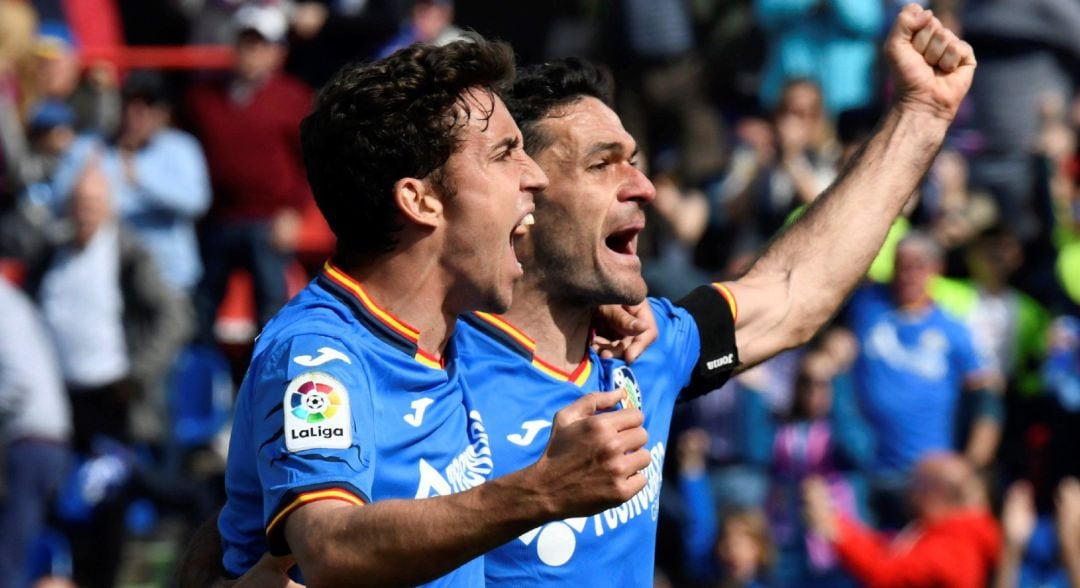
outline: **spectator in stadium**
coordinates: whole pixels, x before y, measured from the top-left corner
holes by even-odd
[[[1075,314],[1058,317],[1052,322],[1049,332],[1048,356],[1042,367],[1042,380],[1046,391],[1051,398],[1050,405],[1054,408],[1050,422],[1050,463],[1052,475],[1080,477],[1080,463],[1076,458],[1076,447],[1080,446],[1080,316]]]
[[[200,233],[204,271],[196,297],[200,339],[208,343],[213,342],[213,325],[231,273],[237,269],[246,269],[252,274],[258,326],[262,326],[285,303],[287,296],[285,272],[298,242],[300,212],[310,197],[306,184],[299,140],[299,122],[311,107],[310,89],[281,70],[287,51],[286,42],[287,24],[283,11],[272,6],[245,6],[236,13],[235,22],[238,31],[236,65],[228,81],[202,83],[192,89],[187,101],[194,131],[205,149],[213,193],[211,207]]]
[[[716,502],[716,512],[722,512],[734,508],[756,508],[764,505],[768,487],[768,466],[771,456],[771,441],[774,430],[773,415],[769,402],[770,387],[777,376],[775,372],[791,358],[787,352],[740,374],[720,388],[688,403],[692,424],[706,434],[709,441],[706,447],[705,457],[712,496]]]
[[[708,434],[699,429],[689,429],[681,434],[677,444],[679,461],[679,493],[687,515],[681,527],[687,577],[694,585],[747,588],[768,586],[765,580],[776,557],[767,517],[760,508],[745,506],[716,510],[705,467],[705,456],[709,442]]]
[[[894,279],[890,285],[870,285],[857,292],[849,303],[848,321],[862,348],[855,365],[855,380],[860,403],[877,440],[871,485],[875,512],[885,526],[900,526],[905,518],[904,502],[911,480],[912,467],[926,454],[948,450],[956,446],[979,468],[991,463],[1000,436],[1002,413],[998,376],[979,359],[968,327],[944,313],[929,297],[928,282],[940,273],[943,261],[940,247],[928,236],[915,230],[904,237],[897,248]]]
[[[26,566],[32,544],[42,533],[52,502],[70,466],[71,411],[61,376],[58,359],[48,332],[32,300],[5,279],[0,278],[0,332],[5,334],[0,340],[0,443],[3,447],[1,464],[4,492],[0,502],[0,586],[7,588],[22,588],[30,583]]]
[[[69,197],[68,235],[64,242],[58,242],[28,269],[28,289],[38,297],[44,319],[58,353],[61,371],[72,407],[74,449],[87,456],[103,438],[122,445],[130,440],[129,414],[132,402],[147,390],[156,388],[172,363],[180,344],[189,334],[190,317],[172,289],[163,282],[151,257],[116,219],[109,182],[96,161],[88,162]],[[92,523],[73,539],[77,578],[93,586],[113,585],[123,543],[125,500],[119,498],[99,505]]]
[[[682,189],[675,178],[667,174],[662,174],[653,178],[657,194],[652,206],[646,212],[645,228],[639,239],[638,251],[642,259],[644,277],[651,293],[659,297],[680,298],[698,285],[707,281],[709,276],[695,267],[692,258],[694,249],[704,233],[709,214],[707,201],[702,191],[694,189]]]
[[[341,65],[355,61],[370,59],[396,35],[401,31],[402,23],[410,21],[411,0],[303,0],[291,3],[290,16],[290,27],[292,43],[286,68],[313,87],[321,87]],[[440,10],[426,14],[436,18],[427,20],[425,24],[434,24],[444,19]]]
[[[1002,541],[996,521],[987,510],[985,493],[974,470],[966,459],[956,454],[928,454],[920,460],[915,470],[909,496],[916,515],[912,523],[901,533],[891,540],[851,520],[837,508],[824,481],[820,479],[812,479],[806,483],[804,492],[807,522],[811,529],[834,546],[842,564],[857,580],[870,588],[948,586],[954,588],[979,588],[986,585],[997,562]]]
[[[608,35],[608,57],[618,86],[617,109],[625,127],[637,141],[639,148],[652,162],[657,163],[664,149],[670,149],[668,156],[674,163],[668,166],[652,166],[657,169],[675,172],[685,186],[698,187],[720,173],[727,157],[723,141],[724,130],[722,121],[706,97],[702,65],[697,52],[697,44],[690,6],[681,0],[620,0],[612,4]]]
[[[1080,578],[1080,485],[1075,478],[1066,478],[1058,485],[1054,517],[1037,512],[1032,484],[1024,480],[1013,483],[1006,494],[1001,515],[1004,547],[994,583],[995,588],[1062,588],[1075,585]]]
[[[756,137],[738,149],[735,158],[737,175],[721,183],[717,197],[732,230],[744,248],[756,249],[773,237],[789,220],[794,211],[812,202],[836,178],[839,150],[831,123],[824,108],[821,90],[814,81],[803,78],[790,81],[784,86],[771,124],[771,138]]]
[[[831,546],[805,529],[802,514],[802,485],[808,477],[819,477],[827,487],[834,504],[852,520],[859,520],[865,510],[847,474],[865,466],[872,456],[872,445],[858,436],[859,428],[837,419],[833,412],[834,393],[833,386],[838,367],[830,355],[821,351],[811,351],[802,358],[796,378],[794,399],[789,414],[777,430],[773,441],[771,486],[767,505],[773,536],[777,546],[778,556],[773,578],[778,586],[845,586],[851,583],[837,568],[836,558]]]
[[[877,54],[876,39],[883,28],[884,14],[881,2],[857,0],[832,0],[828,2],[809,2],[802,0],[754,0],[754,9],[758,22],[766,34],[766,58],[761,89],[762,104],[770,110],[780,102],[784,85],[792,78],[810,78],[822,88],[825,109],[834,116],[847,109],[869,106],[874,98],[874,82]]]
[[[398,34],[376,52],[375,58],[383,58],[400,49],[416,43],[425,43],[442,45],[461,38],[463,30],[453,25],[454,9],[452,0],[414,0],[411,7],[409,19],[403,24]]]
[[[21,165],[27,151],[24,122],[33,105],[35,93],[33,48],[37,23],[36,13],[27,3],[17,0],[0,0],[0,202],[5,208],[10,205],[23,186]]]
[[[140,70],[130,74],[123,87],[122,122],[116,135],[105,140],[91,135],[80,137],[55,173],[54,194],[68,194],[90,159],[96,159],[107,177],[117,213],[139,238],[141,243],[152,255],[166,282],[186,298],[192,295],[203,271],[193,223],[206,211],[210,201],[210,187],[203,152],[196,140],[187,133],[170,128],[171,96],[163,76],[156,71]]]
[[[36,203],[44,203],[51,200],[51,189],[49,185],[62,156],[66,153],[76,138],[74,127],[75,121],[75,113],[66,103],[54,100],[44,100],[36,103],[27,126],[27,136],[29,147],[29,153],[22,166],[22,180],[27,189],[32,200]]]
[[[72,107],[76,116],[76,130],[80,132],[93,132],[109,135],[115,132],[120,122],[121,99],[116,82],[116,69],[110,64],[105,62],[86,64],[86,72],[77,52],[77,44],[69,28],[63,22],[47,20],[41,23],[35,47],[37,70],[37,91],[39,98],[64,101]]]
[[[966,249],[966,264],[971,277],[965,280],[942,278],[934,280],[930,286],[931,296],[938,305],[962,319],[971,331],[976,347],[985,364],[992,366],[1006,378],[1007,391],[1029,396],[1038,395],[1042,389],[1037,370],[1045,355],[1049,314],[1038,302],[1010,284],[1010,279],[1024,262],[1022,247],[1018,238],[1005,225],[984,230]]]
[[[1040,106],[1048,93],[1056,95],[1066,104],[1072,100],[1079,73],[1073,65],[1080,56],[1080,4],[1071,0],[999,0],[992,2],[963,2],[961,14],[964,32],[980,56],[980,75],[972,86],[971,97],[974,107],[976,126],[980,129],[985,145],[972,161],[972,184],[990,191],[998,203],[1003,221],[1026,244],[1039,234],[1040,228],[1036,214],[1037,203],[1032,188],[1035,168],[1031,164],[1030,152],[1040,132]]]

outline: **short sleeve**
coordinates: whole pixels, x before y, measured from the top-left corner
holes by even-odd
[[[675,303],[693,317],[699,339],[699,350],[696,363],[692,368],[691,380],[679,397],[684,401],[697,397],[719,388],[730,379],[739,364],[735,333],[735,322],[737,315],[737,306],[734,297],[728,289],[720,283],[698,287],[685,297]]]
[[[278,555],[289,552],[283,537],[284,522],[288,515],[304,504],[327,499],[341,500],[358,505],[370,502],[375,460],[371,387],[362,360],[338,339],[321,335],[297,335],[267,350],[253,386],[255,399],[250,405],[259,479],[262,486],[264,520],[270,552]]]

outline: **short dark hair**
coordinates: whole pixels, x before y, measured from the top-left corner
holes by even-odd
[[[515,68],[513,50],[505,43],[489,41],[470,33],[466,39],[443,46],[415,45],[403,49],[380,61],[345,66],[330,80],[317,97],[313,112],[301,123],[301,141],[308,179],[318,206],[338,240],[338,255],[368,257],[392,250],[397,242],[396,234],[403,229],[391,194],[395,183],[404,177],[431,178],[440,189],[448,187],[441,177],[442,168],[460,144],[460,134],[471,116],[463,95],[469,88],[481,88],[494,95],[503,95],[513,82]]]
[[[612,107],[614,88],[612,78],[608,70],[579,58],[568,58],[520,69],[507,102],[508,109],[522,131],[526,151],[532,156],[550,146],[552,140],[540,127],[540,123],[544,118],[555,115],[557,110],[587,97],[595,98]]]

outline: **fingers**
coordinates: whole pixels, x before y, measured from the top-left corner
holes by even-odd
[[[594,335],[593,342],[593,348],[602,359],[610,359],[618,357],[623,357],[626,349],[626,342],[623,338],[613,341],[599,335]]]
[[[916,4],[907,4],[898,15],[894,27],[894,33],[905,39],[910,39],[932,19],[932,12],[924,9],[920,6]]]
[[[911,42],[916,51],[920,53],[925,53],[936,30],[935,23],[937,19],[930,17],[922,27],[917,30]]]
[[[609,328],[617,334],[625,336],[632,336],[640,334],[645,327],[630,310],[629,308],[622,305],[604,305],[599,308],[599,314]]]
[[[585,395],[559,411],[555,415],[555,423],[560,426],[566,426],[578,420],[594,415],[598,412],[615,408],[619,402],[626,398],[626,392],[622,389],[608,392],[593,392]]]
[[[651,464],[651,453],[643,447],[625,455],[625,462],[629,472],[636,473],[646,469]]]
[[[642,449],[648,441],[648,434],[646,430],[640,426],[621,431],[616,438],[615,449],[621,454],[625,454],[638,451]],[[636,469],[641,469],[642,466]]]
[[[937,64],[940,69],[945,72],[951,72],[958,68],[962,59],[960,51],[955,47],[949,46],[944,52]]]
[[[963,41],[947,28],[928,10],[917,10],[917,6],[909,5],[898,16],[896,28],[901,38],[910,38],[911,47],[924,56],[925,61],[932,66],[936,66],[945,73],[949,73],[964,65],[975,65],[974,53],[970,45]]]
[[[624,409],[598,414],[595,417],[599,424],[612,427],[617,431],[621,431],[637,427],[641,427],[644,421],[644,416],[641,410],[634,408],[624,408]]]

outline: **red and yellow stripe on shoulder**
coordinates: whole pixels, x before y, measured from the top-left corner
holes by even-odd
[[[266,535],[270,536],[281,522],[290,514],[301,506],[323,500],[337,500],[347,502],[356,506],[364,505],[365,501],[351,492],[338,488],[327,488],[299,494],[273,517],[266,529]]]
[[[526,348],[531,352],[535,352],[536,346],[535,341],[530,338],[500,316],[490,313],[479,311],[475,311],[473,314],[506,334]]]
[[[738,306],[734,295],[727,286],[719,282],[716,282],[711,285],[724,297],[728,304],[731,311],[733,322],[736,322],[738,318]]]
[[[361,284],[328,261],[324,265],[324,271],[330,279],[350,292],[359,300],[366,310],[392,329],[414,343],[419,343],[419,331],[407,324],[379,306],[368,294]]]

